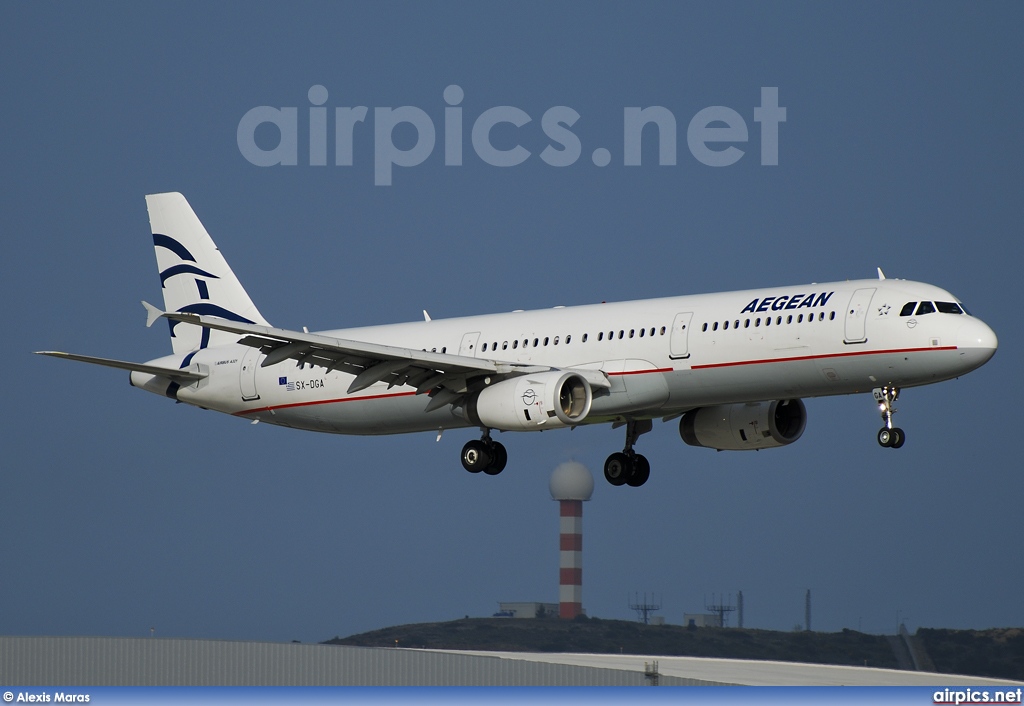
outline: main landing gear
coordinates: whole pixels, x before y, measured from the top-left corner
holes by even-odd
[[[628,485],[632,487],[640,487],[649,479],[651,467],[649,461],[642,455],[636,453],[632,448],[639,436],[651,430],[653,426],[652,420],[631,420],[626,423],[626,443],[623,451],[611,454],[607,459],[604,466],[604,474],[607,481],[614,486]]]
[[[880,446],[887,448],[899,448],[903,446],[906,437],[904,431],[900,428],[892,426],[892,417],[898,411],[893,406],[899,395],[899,389],[891,386],[880,388],[875,388],[872,393],[878,402],[882,418],[885,424],[878,432],[877,439]]]
[[[489,475],[497,475],[505,468],[507,461],[507,451],[502,444],[491,439],[489,429],[484,429],[482,438],[478,440],[472,440],[466,443],[462,450],[461,459],[463,467],[471,473],[478,473],[482,471]]]

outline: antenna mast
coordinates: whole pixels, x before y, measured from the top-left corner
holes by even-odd
[[[649,602],[646,591],[642,603],[635,592],[633,601],[629,603],[629,608],[637,612],[638,621],[649,624],[650,613],[661,609],[661,605],[660,600],[656,603],[653,593]]]
[[[717,613],[719,617],[719,627],[726,627],[727,623],[727,614],[736,610],[736,606],[731,604],[731,595],[728,604],[724,600],[724,596],[720,596],[717,603],[715,601],[715,595],[712,593],[712,602],[705,605],[706,610],[713,613]]]

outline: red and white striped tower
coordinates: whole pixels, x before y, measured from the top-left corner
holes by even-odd
[[[560,502],[559,618],[571,619],[583,613],[582,602],[582,502],[590,500],[594,487],[593,477],[588,469],[579,462],[569,461],[558,466],[553,472],[549,485],[552,498]]]

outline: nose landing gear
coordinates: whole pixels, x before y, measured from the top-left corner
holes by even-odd
[[[899,396],[899,389],[892,386],[888,386],[880,388],[875,388],[872,393],[879,404],[879,408],[885,426],[880,429],[877,435],[879,445],[886,448],[899,448],[903,446],[906,437],[904,431],[900,428],[893,426],[892,417],[897,411],[893,405]]]
[[[507,451],[502,444],[491,439],[489,429],[485,429],[481,440],[472,440],[466,443],[462,450],[461,461],[464,468],[471,473],[478,473],[482,471],[489,475],[497,475],[503,471],[507,463]]]
[[[628,485],[632,487],[639,487],[645,484],[650,475],[650,463],[644,456],[636,453],[632,448],[639,436],[649,431],[653,428],[652,420],[631,420],[626,423],[627,432],[624,451],[611,454],[607,459],[604,466],[604,474],[607,481],[614,486]]]

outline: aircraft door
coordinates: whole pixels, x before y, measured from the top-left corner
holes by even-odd
[[[688,343],[688,339],[690,324],[693,314],[692,312],[677,313],[674,320],[670,334],[670,358],[675,359],[689,358]]]
[[[862,343],[867,340],[865,327],[867,315],[872,297],[876,288],[864,288],[855,291],[848,305],[845,320],[845,335],[844,342],[848,344]]]
[[[473,332],[464,334],[460,347],[459,356],[476,357],[477,353],[478,340],[480,336],[480,332]]]
[[[244,400],[252,400],[259,399],[256,386],[256,374],[258,366],[258,359],[262,352],[257,348],[247,348],[242,358],[240,367],[239,380],[241,398]]]

